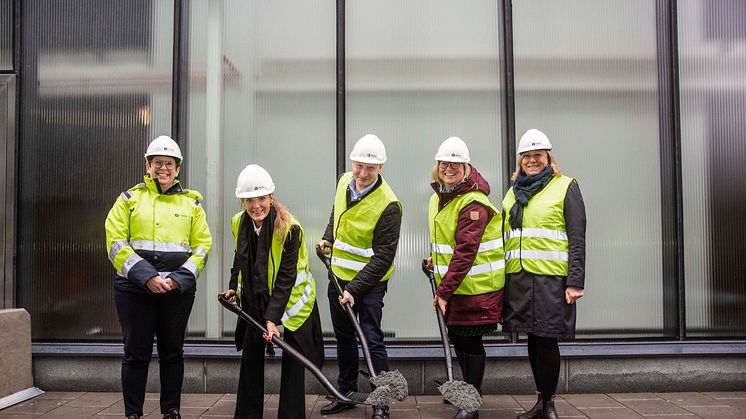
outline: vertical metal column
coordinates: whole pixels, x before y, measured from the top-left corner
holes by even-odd
[[[345,0],[337,0],[336,5],[336,108],[337,112],[336,119],[337,124],[336,127],[336,175],[338,176],[345,172],[346,150],[346,129],[345,108],[346,100],[345,81],[346,77],[345,62],[346,58],[345,53]]]
[[[503,191],[507,191],[510,186],[510,178],[516,163],[516,152],[515,141],[516,137],[515,126],[514,69],[513,42],[512,0],[501,0],[500,5],[500,11],[499,21],[501,25],[500,36],[500,53],[501,73],[500,77],[502,94],[501,101],[502,135],[504,176],[503,181]]]
[[[683,217],[681,159],[681,141],[679,89],[677,17],[677,0],[656,0],[658,81],[659,89],[658,95],[661,181],[662,240],[663,270],[663,312],[664,334],[684,340],[686,333],[683,246]]]

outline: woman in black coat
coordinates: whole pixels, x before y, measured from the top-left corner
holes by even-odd
[[[506,278],[503,312],[503,331],[528,333],[528,354],[535,383],[539,394],[536,404],[527,412],[518,416],[519,419],[540,418],[557,418],[553,399],[558,383],[560,366],[559,339],[572,339],[575,333],[576,301],[583,296],[585,277],[585,239],[586,219],[583,199],[576,181],[561,174],[550,151],[552,146],[546,135],[539,130],[531,129],[520,138],[518,166],[513,176],[513,186],[503,199]]]

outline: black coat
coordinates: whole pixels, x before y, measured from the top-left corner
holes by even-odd
[[[533,274],[523,270],[517,273],[506,275],[503,311],[503,331],[531,333],[543,337],[566,339],[575,338],[576,304],[568,305],[565,299],[565,290],[567,286],[584,288],[585,276],[585,241],[586,219],[584,203],[577,181],[573,181],[568,188],[564,203],[564,215],[569,243],[569,276],[549,276]]]
[[[268,320],[279,326],[281,317],[287,304],[295,282],[299,249],[303,244],[300,239],[300,228],[294,225],[284,243],[281,261],[271,297],[262,305],[261,314],[253,313],[250,288],[250,277],[258,273],[267,271],[267,256],[271,251],[271,235],[269,240],[258,238],[254,232],[250,218],[244,213],[239,229],[239,235],[248,235],[248,246],[239,246],[246,254],[235,253],[229,289],[237,290],[238,273],[242,272],[244,287],[241,304],[244,310],[252,315],[258,321],[263,324]],[[319,367],[324,362],[323,339],[318,309],[315,305],[313,311],[301,327],[294,331],[284,330],[282,338]],[[239,318],[235,332],[235,343],[238,350],[248,347],[247,341],[255,343],[263,341],[260,333]],[[271,228],[274,223],[267,221],[264,226]],[[273,234],[271,230],[262,233]]]

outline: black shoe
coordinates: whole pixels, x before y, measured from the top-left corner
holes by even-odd
[[[334,400],[329,403],[325,405],[320,408],[320,413],[323,415],[329,415],[341,412],[347,410],[352,409],[357,405],[350,403],[345,403],[338,401]],[[345,394],[345,397],[350,398],[354,391],[350,391]]]
[[[389,407],[387,406],[374,406],[374,411],[371,419],[389,419]]]
[[[465,410],[459,410],[453,418],[454,419],[478,419],[479,417],[479,412],[477,411],[473,412],[469,412]]]
[[[540,417],[543,419],[559,419],[559,417],[555,409],[554,401],[553,399],[544,403],[544,407],[542,416]]]
[[[542,419],[544,404],[540,394],[537,397],[537,401],[533,407],[528,411],[522,414],[517,416],[517,419]]]
[[[167,413],[163,414],[162,418],[165,419],[182,419],[182,417],[180,414],[179,410],[175,408],[172,408],[167,411]]]

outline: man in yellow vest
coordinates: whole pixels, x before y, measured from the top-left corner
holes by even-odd
[[[336,338],[339,370],[338,385],[340,392],[347,394],[357,391],[358,367],[359,363],[358,344],[354,328],[341,305],[350,303],[357,315],[368,343],[375,372],[389,371],[388,358],[381,328],[383,301],[389,279],[394,272],[394,259],[399,239],[402,211],[400,203],[388,184],[380,174],[386,160],[385,146],[377,136],[369,134],[359,139],[351,152],[352,171],[344,174],[339,179],[330,220],[319,246],[326,254],[331,253],[331,270],[340,281],[344,294],[340,296],[331,281],[328,288],[331,316]],[[324,415],[334,414],[355,406],[331,401],[319,411]],[[388,406],[374,406],[373,419],[389,419]]]

